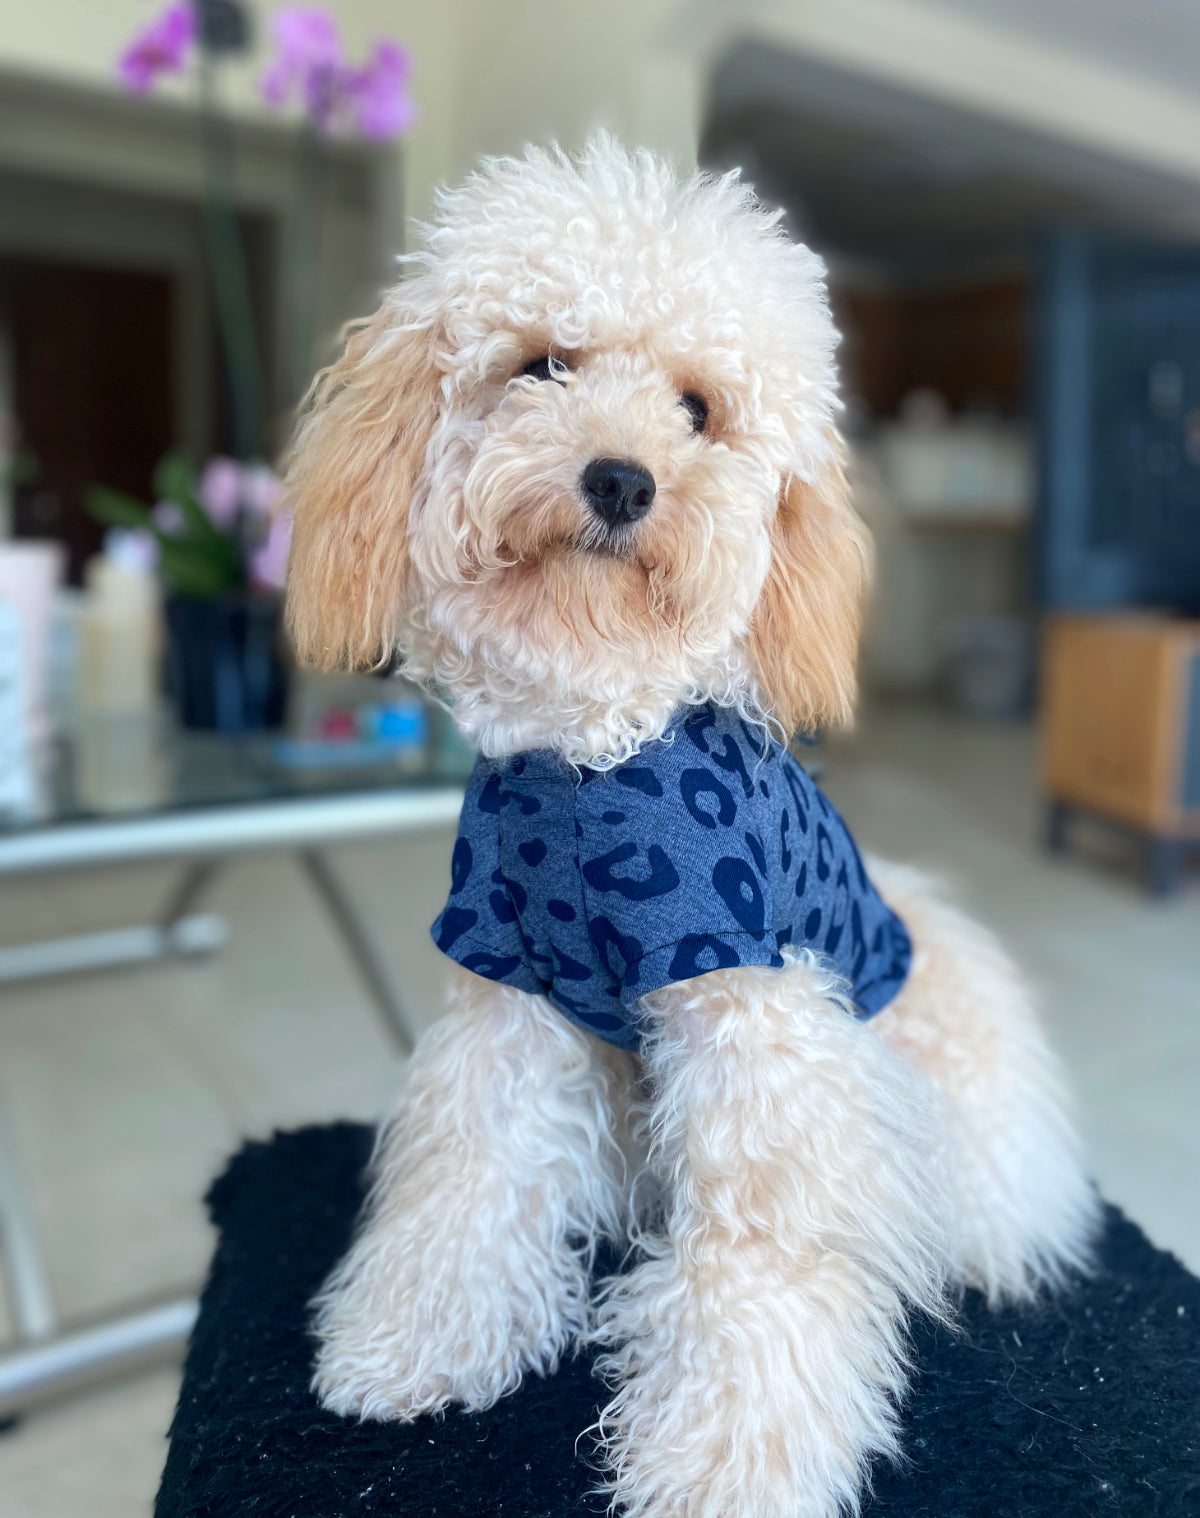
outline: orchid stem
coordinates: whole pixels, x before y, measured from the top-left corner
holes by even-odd
[[[293,399],[298,403],[306,391],[314,366],[314,342],[321,248],[321,205],[325,164],[324,145],[312,124],[306,124],[302,129],[298,153],[296,185],[290,226],[290,290]]]
[[[230,387],[235,454],[246,461],[261,452],[261,385],[253,306],[243,233],[235,204],[230,127],[220,108],[217,90],[217,70],[208,50],[201,48],[199,62],[206,182],[204,217],[214,295]]]

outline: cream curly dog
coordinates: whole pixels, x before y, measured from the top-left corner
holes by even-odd
[[[949,1291],[968,1283],[996,1302],[1026,1299],[1086,1263],[1096,1207],[1081,1170],[1057,1071],[1017,973],[997,943],[911,871],[876,863],[869,879],[840,820],[774,738],[849,718],[867,543],[842,481],[832,327],[820,265],[733,176],[678,178],[663,162],[598,137],[577,160],[546,150],[490,163],[443,199],[416,265],[317,380],[297,435],[288,484],[296,516],[289,615],[300,654],[323,666],[375,664],[399,650],[408,673],[441,691],[483,758],[472,782],[438,940],[457,963],[451,1011],[421,1040],[399,1105],[380,1135],[366,1217],[318,1303],[315,1387],[327,1408],[380,1420],[490,1405],[583,1339],[602,1344],[613,1395],[599,1422],[615,1505],[636,1518],[826,1518],[857,1503],[872,1456],[895,1452],[909,1312],[945,1313]],[[599,1237],[637,1239],[634,1268],[593,1298],[589,1271]]]

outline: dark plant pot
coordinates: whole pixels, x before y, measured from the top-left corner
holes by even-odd
[[[282,626],[282,601],[276,595],[233,592],[214,598],[171,596],[166,601],[170,682],[182,726],[236,734],[280,727],[284,719],[288,679],[288,665]]]

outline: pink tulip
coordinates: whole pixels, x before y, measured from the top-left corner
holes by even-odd
[[[183,0],[171,4],[136,36],[118,62],[118,76],[127,88],[138,94],[147,93],[160,74],[180,72],[187,62],[187,56],[197,37],[197,18],[193,5]]]

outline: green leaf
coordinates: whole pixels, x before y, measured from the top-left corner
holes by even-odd
[[[177,454],[166,454],[155,468],[153,483],[159,498],[168,498],[179,505],[187,525],[196,536],[212,541],[228,542],[225,536],[211,521],[196,498],[194,470],[186,458]]]
[[[151,508],[120,491],[101,486],[90,487],[85,496],[85,507],[93,517],[107,526],[152,530],[160,546],[159,568],[164,581],[180,595],[212,597],[245,583],[245,568],[240,545],[213,525],[195,498],[193,470],[181,455],[166,455],[156,468],[153,485],[159,498],[172,500],[179,506],[183,516],[182,530],[166,531],[155,522]]]
[[[195,474],[189,461],[181,454],[167,453],[159,461],[155,468],[152,479],[157,498],[181,501],[182,497],[195,497]]]
[[[153,520],[150,508],[125,493],[102,486],[91,486],[84,493],[84,507],[92,517],[106,526],[143,529],[152,529]]]
[[[237,567],[210,552],[209,546],[184,539],[172,538],[160,533],[160,571],[164,579],[173,590],[182,595],[205,597],[214,597],[236,586],[240,579]]]

